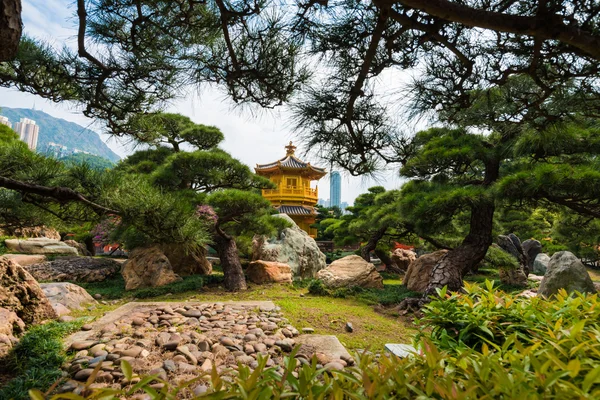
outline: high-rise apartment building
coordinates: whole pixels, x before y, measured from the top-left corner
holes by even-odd
[[[39,128],[35,121],[27,118],[21,118],[21,122],[16,122],[13,129],[19,134],[21,140],[25,142],[31,150],[35,150],[37,145]]]
[[[8,126],[12,128],[12,126],[8,118],[4,116],[0,116],[0,124],[2,124]]]
[[[332,171],[330,175],[330,208],[335,206],[340,207],[341,203],[341,177],[340,173],[336,171]]]

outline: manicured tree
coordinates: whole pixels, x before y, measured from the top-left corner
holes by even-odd
[[[139,117],[135,123],[136,128],[135,137],[141,142],[153,147],[136,153],[122,162],[117,169],[123,171],[143,172],[154,185],[169,193],[177,193],[183,202],[198,207],[196,214],[209,224],[210,238],[208,242],[217,249],[225,277],[225,287],[229,290],[234,291],[247,289],[235,240],[237,236],[250,233],[271,232],[271,227],[275,224],[269,216],[273,211],[270,203],[251,190],[273,187],[268,180],[252,173],[248,167],[216,146],[224,139],[222,133],[216,128],[193,123],[189,118],[175,114],[155,114]]]
[[[596,217],[599,204],[597,188],[600,183],[600,173],[595,159],[598,143],[595,125],[586,119],[568,117],[575,109],[576,101],[564,107],[570,95],[561,93],[546,102],[544,106],[549,115],[558,122],[545,122],[528,114],[529,110],[522,110],[509,100],[516,95],[536,96],[527,79],[514,79],[510,85],[472,94],[480,99],[476,106],[453,115],[465,128],[435,128],[418,133],[411,142],[401,174],[414,180],[403,186],[401,200],[403,218],[415,221],[416,232],[430,228],[443,227],[459,212],[468,212],[470,216],[469,231],[460,244],[445,255],[433,269],[428,293],[435,293],[435,289],[446,286],[453,290],[461,288],[463,276],[483,259],[493,238],[494,216],[497,207],[517,203],[551,203],[563,205],[579,213]],[[473,133],[466,127],[493,130],[491,134]]]
[[[265,199],[259,194],[235,189],[228,189],[210,194],[206,200],[209,206],[198,206],[198,214],[212,222],[212,244],[218,253],[225,276],[225,287],[231,291],[245,290],[247,288],[237,248],[236,238],[248,233],[257,234],[271,234],[279,227],[284,227],[285,221],[278,218],[272,218],[271,214],[275,212],[269,201]]]

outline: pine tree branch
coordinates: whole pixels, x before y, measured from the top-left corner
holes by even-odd
[[[79,202],[88,206],[101,214],[119,214],[119,212],[90,201],[81,194],[67,187],[51,187],[34,184],[18,181],[13,179],[0,176],[0,187],[26,193],[39,195],[45,197],[52,198],[60,202],[67,202],[72,201]]]
[[[522,35],[529,35],[536,38],[547,40],[556,40],[574,47],[596,60],[600,60],[600,38],[576,26],[568,25],[563,22],[564,17],[556,14],[548,14],[532,16],[523,16],[479,9],[452,1],[448,0],[374,0],[375,5],[384,8],[389,9],[398,4],[416,9],[435,17],[473,27],[488,29],[500,32],[511,33]]]

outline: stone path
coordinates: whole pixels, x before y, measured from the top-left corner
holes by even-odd
[[[64,368],[72,379],[60,388],[61,392],[71,391],[78,393],[97,365],[101,364],[100,371],[96,377],[94,387],[123,387],[133,383],[125,379],[120,367],[121,360],[127,360],[135,373],[157,375],[162,380],[174,383],[193,379],[211,372],[214,368],[223,376],[231,375],[242,364],[256,369],[258,354],[271,356],[266,365],[281,369],[284,356],[298,344],[297,366],[308,363],[314,355],[322,366],[328,369],[342,369],[354,361],[335,336],[300,335],[272,302],[244,302],[198,303],[187,302],[183,303],[129,303],[110,313],[66,339],[66,345],[77,355]],[[207,390],[207,385],[201,382],[193,389],[197,395]],[[156,381],[152,386],[157,389],[162,387],[163,383]]]

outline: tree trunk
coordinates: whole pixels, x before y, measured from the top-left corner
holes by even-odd
[[[22,8],[21,4],[21,0],[0,0],[0,62],[13,60],[16,56],[22,32],[22,25],[21,12]]]
[[[460,245],[443,256],[431,271],[431,278],[425,294],[429,295],[436,294],[436,289],[446,286],[451,291],[459,291],[463,286],[463,278],[467,272],[474,269],[483,259],[492,243],[493,217],[495,209],[494,199],[482,197],[478,199],[474,199],[471,208],[470,229],[468,234]],[[500,162],[496,160],[488,160],[486,165],[484,185],[488,186],[497,180],[499,176]]]
[[[86,248],[90,253],[93,256],[97,255],[96,254],[96,249],[92,237],[87,237],[84,241]]]
[[[370,255],[371,251],[375,250],[377,245],[379,241],[385,234],[387,230],[387,226],[383,226],[373,233],[366,244],[361,248],[361,257],[366,260],[364,261],[371,262]]]
[[[218,234],[214,236],[215,248],[217,251],[220,259],[224,274],[224,284],[226,289],[230,291],[235,291],[246,290],[247,286],[239,257],[236,243],[234,239],[230,237],[226,238]]]
[[[377,256],[382,262],[385,265],[386,269],[385,267],[386,272],[390,272],[400,274],[404,274],[404,270],[403,272],[395,263],[390,256],[388,252],[381,249],[376,248],[374,251]]]

